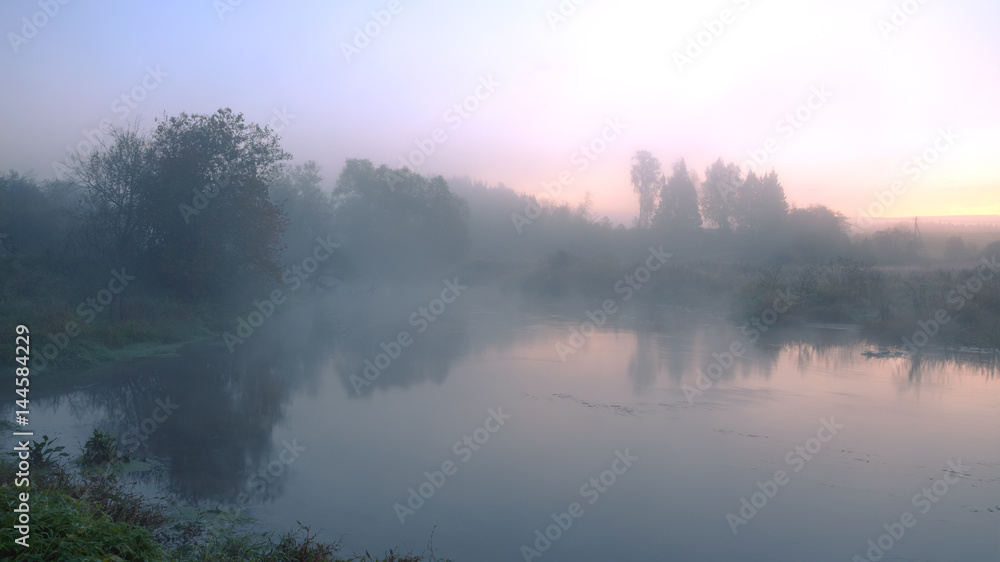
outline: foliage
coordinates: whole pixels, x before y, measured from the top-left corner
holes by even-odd
[[[647,151],[639,151],[632,157],[631,180],[633,188],[639,199],[639,214],[637,227],[641,229],[650,227],[655,208],[655,200],[657,192],[663,184],[663,175],[659,160]]]
[[[737,226],[739,231],[756,233],[775,230],[784,225],[789,209],[782,186],[778,180],[776,172],[772,171],[765,176],[757,176],[753,171],[749,172],[737,192],[736,205]]]
[[[118,446],[116,439],[110,434],[99,430],[95,428],[92,435],[85,443],[81,460],[81,465],[89,467],[102,466],[106,466],[116,462],[129,462],[129,456],[123,453]]]
[[[652,219],[653,228],[691,231],[702,227],[702,218],[699,211],[697,189],[683,159],[679,159],[673,165],[672,175],[660,187],[659,202],[656,213]]]
[[[148,254],[150,266],[157,278],[163,279],[178,293],[193,296],[218,295],[226,291],[233,282],[246,275],[265,275],[276,279],[280,269],[280,238],[286,224],[280,209],[270,201],[269,185],[276,175],[279,163],[291,156],[280,148],[278,137],[269,129],[245,122],[242,115],[223,108],[212,115],[182,114],[159,121],[152,143],[155,162],[154,177],[145,208],[149,214],[149,224],[155,235]]]
[[[112,559],[125,560],[166,560],[165,550],[153,540],[150,532],[143,527],[115,521],[85,499],[76,498],[64,491],[33,488],[31,492],[31,532],[28,550],[6,539],[0,546],[0,557],[8,560],[29,561],[64,560],[96,561]],[[6,506],[12,506],[20,489],[4,484],[0,489],[0,503]],[[6,529],[13,528],[15,512],[7,507],[0,516],[0,524]]]
[[[31,466],[43,470],[52,470],[58,466],[61,458],[70,456],[64,451],[65,446],[55,446],[55,439],[50,439],[47,435],[43,435],[42,441],[33,441],[29,446],[29,462]],[[9,453],[13,456],[17,453]]]
[[[151,187],[154,163],[150,138],[135,127],[129,128],[115,127],[110,130],[111,143],[103,141],[89,155],[75,154],[70,161],[70,169],[75,181],[84,188],[81,209],[85,238],[97,253],[119,263],[139,257],[155,234],[150,227],[146,203]]]
[[[309,527],[299,524],[299,529],[281,534],[244,531],[232,528],[205,536],[204,529],[194,522],[168,519],[164,508],[136,492],[117,475],[102,473],[73,474],[58,459],[63,447],[52,448],[50,440],[46,436],[41,443],[41,458],[47,462],[48,471],[33,474],[30,492],[31,512],[31,531],[28,550],[7,539],[0,546],[0,559],[21,561],[66,560],[96,561],[111,560],[273,561],[286,562],[326,561],[339,562],[417,562],[436,559],[429,545],[430,558],[391,550],[382,556],[358,555],[345,557],[339,554],[340,544],[319,542]],[[0,462],[0,505],[8,506],[0,514],[0,525],[7,529],[13,529],[16,513],[12,510],[24,488],[12,486],[17,466],[11,462]],[[90,441],[106,442],[107,434],[96,431]],[[3,429],[10,429],[10,424],[3,424]]]
[[[377,276],[408,274],[430,271],[453,264],[467,254],[469,246],[467,203],[453,194],[442,177],[426,178],[405,169],[375,168],[369,160],[348,160],[337,181],[334,193],[337,223],[353,263],[361,270]]]
[[[786,228],[789,245],[788,261],[795,263],[823,263],[849,253],[851,242],[848,233],[847,217],[822,205],[814,205],[807,208],[794,208],[788,213]]]
[[[735,227],[736,217],[736,193],[743,181],[739,167],[734,163],[726,163],[720,158],[705,169],[705,179],[701,186],[699,201],[701,208],[701,213],[706,222],[715,226],[722,231],[727,232]]]
[[[73,186],[65,182],[49,181],[40,184],[34,179],[11,170],[0,175],[0,256],[7,254],[48,254],[53,257],[61,257],[75,245],[69,236],[78,226],[70,211],[76,204]]]

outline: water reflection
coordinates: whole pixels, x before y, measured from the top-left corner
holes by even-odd
[[[401,393],[428,401],[433,394],[452,395],[448,387],[467,386],[446,403],[461,411],[470,388],[481,389],[490,405],[498,394],[568,397],[545,405],[611,405],[644,414],[644,404],[660,403],[663,391],[673,392],[679,404],[686,405],[679,387],[694,384],[699,374],[717,372],[718,402],[739,410],[722,389],[744,386],[806,394],[810,382],[818,389],[828,378],[854,374],[857,388],[841,387],[836,392],[861,392],[872,385],[868,378],[885,375],[901,388],[918,389],[923,385],[957,385],[970,378],[993,380],[997,377],[998,355],[963,354],[894,358],[864,358],[865,343],[856,332],[803,327],[771,332],[751,343],[739,329],[722,319],[664,308],[654,321],[647,313],[624,312],[590,338],[586,348],[561,363],[553,346],[586,317],[544,314],[538,310],[494,309],[473,301],[454,303],[421,333],[408,320],[426,296],[418,294],[389,303],[375,295],[330,301],[273,318],[232,355],[221,345],[201,345],[186,350],[181,357],[139,361],[90,373],[84,386],[65,376],[32,389],[52,419],[70,418],[60,429],[92,421],[124,442],[141,431],[141,454],[166,462],[164,489],[190,501],[231,500],[246,490],[254,475],[266,471],[286,446],[281,429],[291,424],[309,440],[318,458],[335,459],[342,448],[357,448],[357,455],[381,445],[359,441],[337,422],[338,408],[371,417],[381,413],[366,411]],[[271,474],[254,501],[277,502],[284,496],[349,494],[336,486],[293,482],[290,469]],[[387,366],[359,388],[354,378],[403,331],[412,335],[413,345],[400,348]],[[395,475],[367,476],[366,487],[381,487],[388,480],[403,492],[424,469],[421,464],[395,481]],[[304,426],[300,406],[307,397],[321,397],[319,426]],[[575,423],[601,434],[608,427],[590,425],[603,418],[583,418],[574,422],[543,420],[570,429]],[[395,411],[398,401],[382,417],[400,416],[387,431],[402,432],[409,419]],[[486,358],[508,361],[511,369],[499,370]],[[329,513],[316,508],[299,516],[328,517]],[[385,540],[392,544],[398,528],[387,527]],[[178,405],[164,420],[164,401]],[[711,420],[729,428],[747,422]],[[738,342],[743,353],[727,359]],[[813,397],[805,408],[826,404]],[[458,435],[475,427],[448,430]],[[557,457],[547,462],[557,469]],[[628,421],[642,416],[619,416]]]

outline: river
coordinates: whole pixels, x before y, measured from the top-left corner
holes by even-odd
[[[301,520],[326,540],[341,540],[347,552],[401,547],[457,560],[675,560],[694,561],[999,560],[1000,554],[1000,404],[996,355],[865,357],[869,345],[848,328],[803,326],[757,334],[718,317],[674,308],[622,308],[606,313],[599,301],[545,306],[467,291],[457,298],[436,289],[387,299],[384,294],[349,295],[270,317],[231,352],[221,343],[187,347],[179,357],[139,360],[47,384],[42,373],[33,385],[33,426],[74,450],[98,426],[164,467],[138,479],[187,502],[235,507],[269,529],[291,529]]]

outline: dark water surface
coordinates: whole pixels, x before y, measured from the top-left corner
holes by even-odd
[[[333,302],[271,318],[231,354],[222,345],[191,348],[178,358],[147,360],[105,369],[94,384],[36,382],[33,426],[74,448],[96,426],[114,433],[126,446],[143,441],[139,452],[164,463],[159,487],[185,500],[238,505],[268,528],[289,529],[302,520],[328,540],[341,539],[348,550],[375,551],[394,546],[423,551],[432,535],[436,554],[459,560],[681,560],[838,561],[875,559],[884,548],[884,560],[1000,560],[1000,415],[996,356],[866,359],[861,353],[868,348],[852,331],[818,328],[788,330],[754,342],[725,320],[675,309],[622,310],[574,343],[569,338],[598,304],[539,308],[468,294],[442,308],[433,303],[434,291],[388,301],[381,295],[347,295]]]

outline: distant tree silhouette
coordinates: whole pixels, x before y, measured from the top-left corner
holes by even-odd
[[[633,157],[631,172],[631,182],[635,192],[639,198],[639,214],[637,224],[638,229],[649,228],[655,209],[655,203],[657,192],[662,188],[663,178],[660,162],[647,151],[637,151]]]
[[[334,192],[337,225],[343,234],[345,248],[359,271],[381,276],[392,276],[431,270],[455,263],[467,253],[469,248],[468,209],[466,202],[452,193],[443,177],[425,178],[406,169],[391,169],[383,165],[376,169],[369,160],[352,159],[347,161],[337,181]]]
[[[11,171],[0,175],[0,255],[9,252],[15,254],[28,254],[59,253],[53,257],[61,257],[70,247],[77,249],[74,238],[69,235],[78,226],[71,210],[76,206],[68,195],[73,185],[56,179],[39,184],[34,178]]]
[[[699,210],[697,188],[682,158],[673,163],[671,176],[661,184],[658,209],[652,220],[652,227],[659,229],[684,230],[692,230],[702,227],[702,218]]]
[[[749,172],[737,193],[736,210],[738,229],[745,232],[758,232],[773,231],[781,227],[787,217],[789,207],[785,197],[784,191],[778,180],[776,172],[772,171],[765,176],[758,177],[753,171]]]
[[[726,163],[720,158],[705,169],[705,178],[700,190],[700,201],[702,215],[706,221],[717,226],[719,230],[727,232],[736,227],[736,208],[737,192],[743,181],[742,175],[738,166],[734,163]]]
[[[969,251],[962,236],[955,235],[947,238],[945,242],[945,259],[951,263],[959,262],[967,258]]]
[[[914,263],[924,253],[923,241],[915,237],[912,230],[901,226],[896,226],[875,232],[872,236],[861,241],[860,246],[863,253],[868,258],[880,264],[907,264]]]
[[[810,263],[824,263],[849,252],[851,243],[848,231],[848,220],[845,215],[821,205],[814,205],[807,208],[791,208],[786,223],[786,231],[789,248],[795,261]]]
[[[317,243],[315,238],[328,236],[334,232],[334,209],[331,197],[319,187],[322,180],[317,163],[309,160],[306,164],[282,167],[280,176],[270,185],[270,199],[275,205],[279,206],[287,217],[289,225],[283,234],[282,240],[285,245],[285,261],[298,262],[312,253]]]

